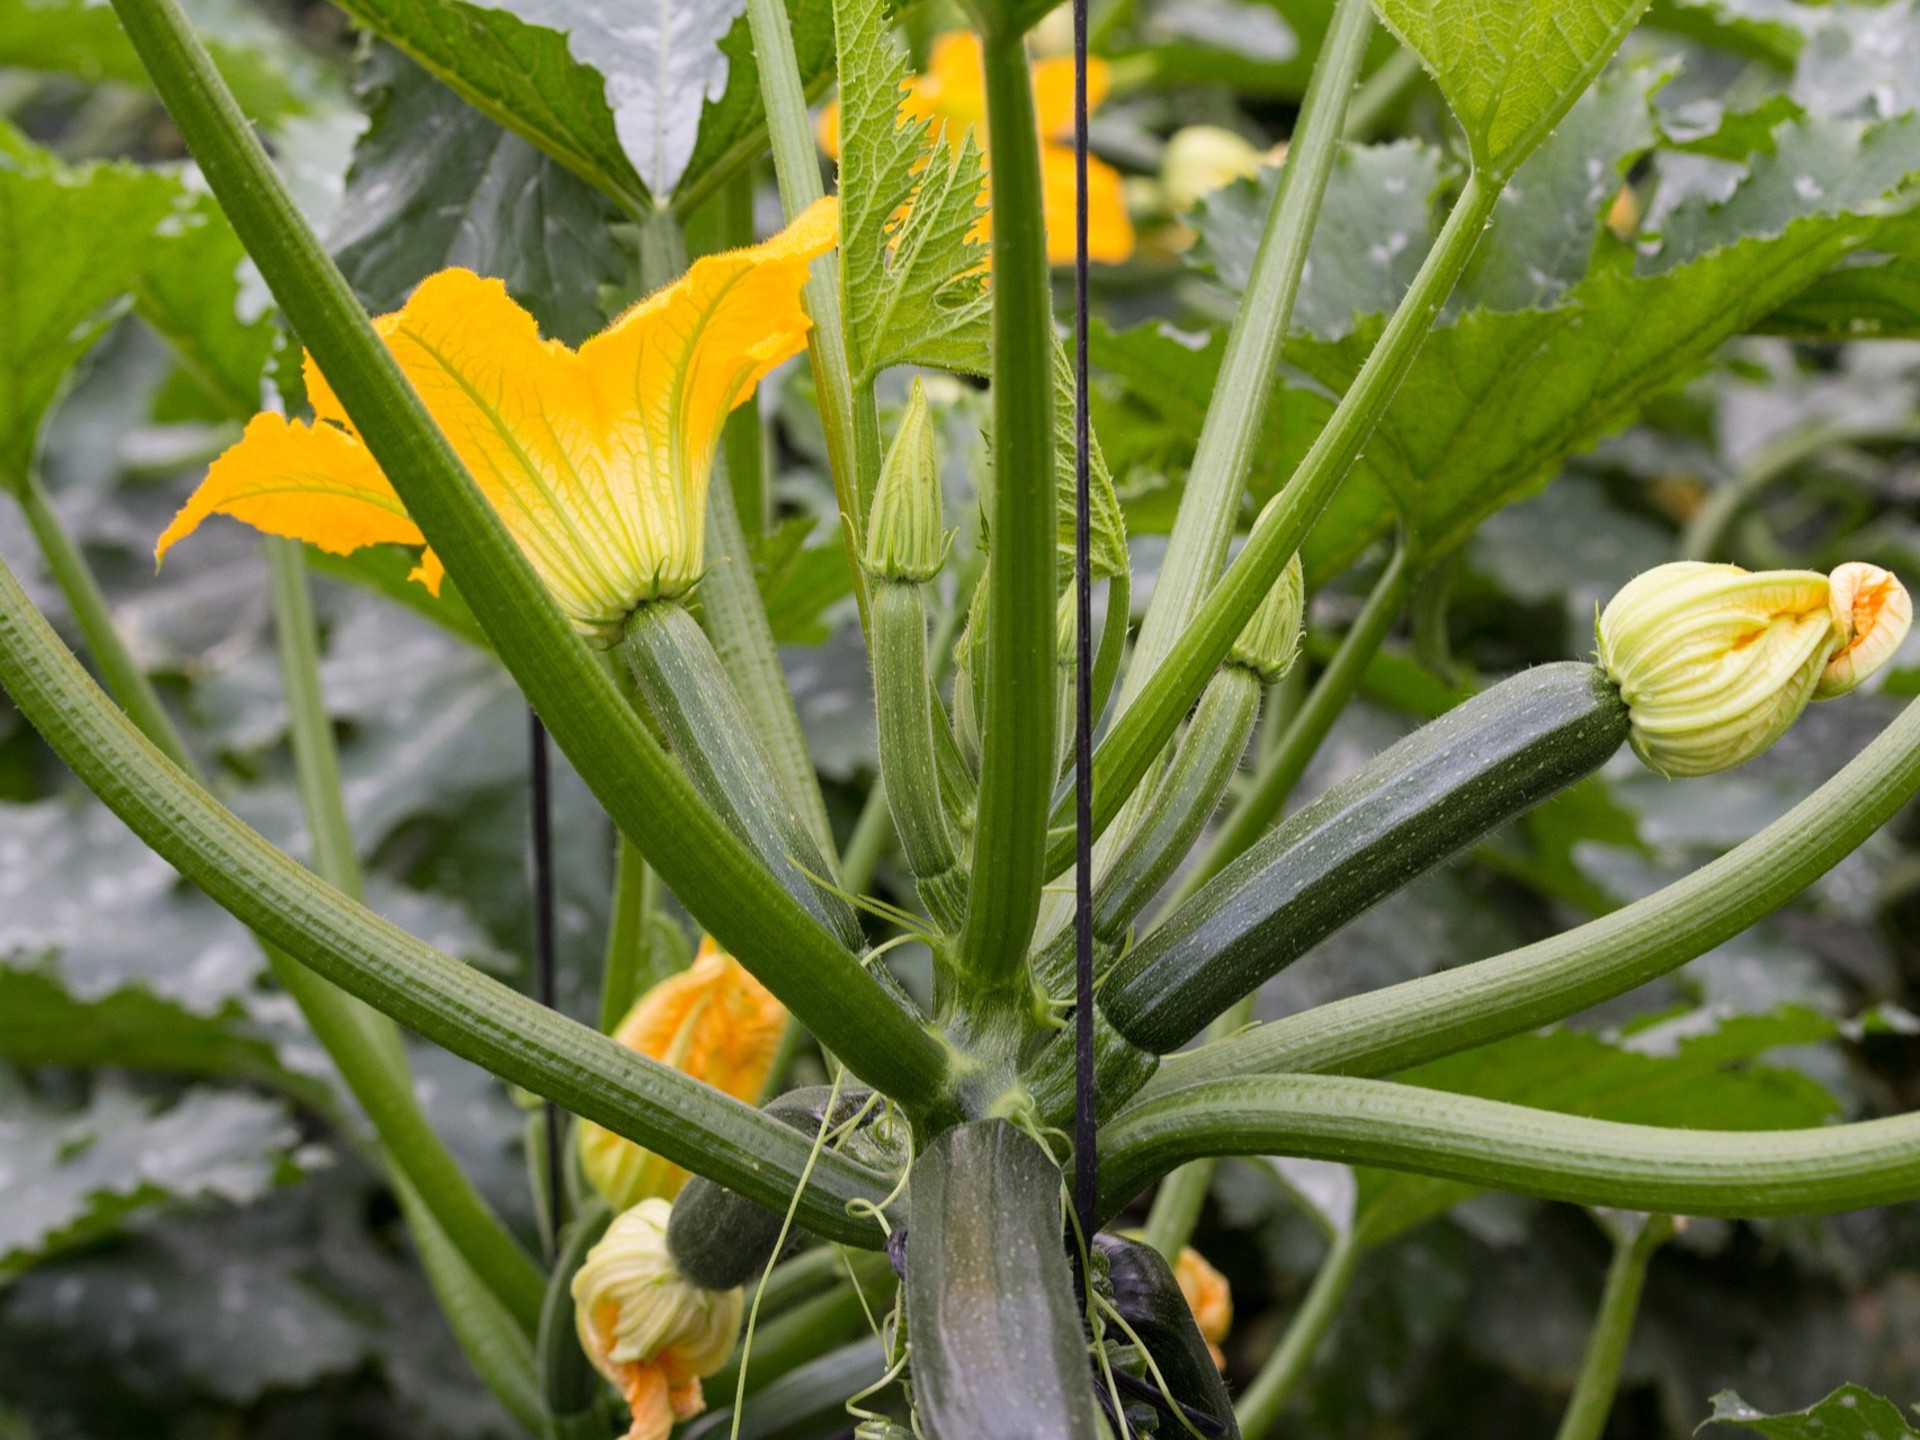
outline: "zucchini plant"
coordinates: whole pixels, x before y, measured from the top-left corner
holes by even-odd
[[[1920,709],[1908,708],[1795,807],[1687,877],[1499,955],[1253,1022],[1261,988],[1326,940],[1634,756],[1675,791],[1765,752],[1817,701],[1839,705],[1901,652],[1912,603],[1884,553],[1749,569],[1720,560],[1740,497],[1701,511],[1687,557],[1647,566],[1596,613],[1595,643],[1481,686],[1460,684],[1445,647],[1450,581],[1477,526],[1750,331],[1919,330],[1903,276],[1920,192],[1920,117],[1830,115],[1811,96],[1660,120],[1687,166],[1644,179],[1663,67],[1635,46],[1645,0],[1333,0],[1301,85],[1284,166],[1230,134],[1187,136],[1166,187],[1193,226],[1146,215],[1088,140],[1086,107],[1142,81],[1139,65],[1040,54],[1038,0],[966,0],[944,26],[873,0],[659,6],[640,40],[591,7],[343,0],[391,89],[361,152],[404,150],[409,105],[506,146],[514,179],[631,246],[634,274],[602,278],[452,252],[365,306],[384,270],[374,186],[328,243],[254,129],[271,89],[176,0],[111,0],[119,30],[198,168],[71,167],[7,130],[0,199],[18,233],[0,397],[0,472],[83,639],[92,675],[0,564],[0,684],[47,745],[144,845],[251,931],[355,1105],[273,1073],[380,1166],[460,1349],[506,1414],[537,1435],[1061,1437],[1267,1435],[1303,1384],[1365,1254],[1482,1190],[1570,1202],[1603,1218],[1613,1260],[1560,1435],[1605,1428],[1649,1267],[1690,1218],[1814,1215],[1920,1199],[1920,1118],[1899,1114],[1841,1124],[1787,1081],[1789,1123],[1752,1124],[1738,1067],[1808,1031],[1723,1037],[1709,1062],[1623,1049],[1553,1026],[1667,977],[1832,872],[1920,791]],[[617,855],[594,1026],[469,966],[370,907],[320,672],[309,567],[402,604],[501,666],[610,823]],[[42,428],[68,373],[126,301],[168,342],[231,437],[154,547],[171,572],[221,516],[265,532],[306,852],[298,859],[230,808],[125,637],[38,474]],[[1224,1282],[1187,1249],[1222,1158],[1344,1179],[1345,1200],[1317,1205],[1328,1257],[1290,1324],[1236,1388],[1219,1368]],[[555,1166],[535,1179],[549,1244],[537,1259],[428,1119],[402,1029],[547,1102]],[[802,628],[790,561],[847,602],[870,680],[879,775],[855,824],[833,812],[777,644]],[[1224,335],[1061,317],[1054,268],[1144,251],[1149,224],[1197,246]],[[1429,718],[1289,811],[1287,804],[1410,612]],[[776,374],[814,437],[833,543],[781,539],[756,388]],[[1184,405],[1191,421],[1178,496],[1143,497],[1117,463]],[[1352,144],[1394,106],[1427,105],[1441,146]],[[1310,623],[1309,595],[1372,585],[1337,645]],[[233,307],[242,258],[269,290],[287,345]],[[1384,234],[1358,196],[1379,177],[1412,207]],[[640,46],[620,85],[600,85],[593,45]],[[769,160],[782,222],[756,231],[754,177]],[[1129,24],[1116,5],[1091,17],[1104,45]],[[1164,545],[1128,541],[1157,504]],[[1768,1419],[1722,1396],[1713,1419]],[[194,1074],[193,1056],[128,1062]]]

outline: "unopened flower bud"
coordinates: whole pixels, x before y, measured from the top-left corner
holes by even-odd
[[[784,1036],[788,1016],[784,1006],[732,957],[706,938],[691,967],[654,985],[637,1000],[613,1034],[622,1044],[749,1103],[757,1101]],[[581,1165],[588,1179],[614,1210],[624,1210],[649,1198],[672,1198],[686,1182],[689,1172],[625,1138],[590,1121],[581,1121],[577,1129]]]
[[[1265,684],[1274,684],[1291,669],[1299,651],[1305,608],[1304,575],[1297,552],[1288,562],[1280,578],[1231,647],[1228,660],[1254,671]]]
[[[1263,152],[1235,132],[1217,126],[1199,125],[1182,128],[1169,139],[1163,153],[1160,175],[1162,193],[1169,209],[1177,215],[1191,209],[1202,197],[1239,179],[1255,176],[1262,165],[1276,161],[1284,155],[1284,145]]]
[[[943,502],[935,448],[934,424],[922,384],[916,379],[892,444],[883,463],[870,514],[863,565],[876,578],[924,584],[938,574],[946,558],[947,538],[943,529]]]
[[[1850,562],[1837,568],[1830,577],[1830,609],[1840,643],[1827,662],[1815,690],[1815,699],[1829,699],[1848,693],[1884,665],[1900,647],[1912,624],[1912,601],[1899,579],[1883,568],[1860,562]]]
[[[572,1280],[577,1336],[589,1360],[626,1398],[632,1417],[627,1440],[666,1440],[675,1422],[692,1418],[706,1408],[699,1380],[719,1369],[731,1353],[743,1319],[743,1290],[713,1291],[694,1286],[675,1270],[665,1235],[672,1206],[666,1200],[653,1197],[616,1216],[604,1237],[592,1249]]]
[[[1218,1368],[1224,1368],[1225,1358],[1219,1346],[1230,1330],[1233,1314],[1232,1298],[1229,1284],[1225,1277],[1191,1246],[1185,1246],[1180,1252],[1173,1268],[1176,1281]]]
[[[1622,589],[1601,614],[1598,627],[1600,662],[1630,707],[1632,747],[1650,767],[1671,777],[1701,775],[1729,768],[1761,753],[1784,733],[1812,699],[1844,693],[1865,678],[1896,648],[1910,620],[1910,604],[1897,579],[1869,566],[1845,566],[1831,578],[1809,571],[1749,572],[1732,565],[1680,561],[1647,571]]]

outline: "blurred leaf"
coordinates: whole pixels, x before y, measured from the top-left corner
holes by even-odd
[[[615,236],[620,214],[610,201],[519,136],[506,132],[391,47],[380,44],[364,56],[355,87],[372,120],[358,144],[328,242],[337,262],[365,305],[375,313],[397,310],[420,280],[442,268],[461,267],[502,279],[513,297],[536,316],[545,335],[576,345],[604,326],[601,289],[626,287],[633,254]]]
[[[173,349],[185,373],[205,392],[223,418],[246,419],[260,408],[260,385],[275,339],[275,327],[269,310],[243,317],[243,269],[250,263],[237,237],[210,196],[194,196],[191,210],[177,217],[157,237],[135,291],[137,312]]]
[[[1404,294],[1430,246],[1434,231],[1433,214],[1437,193],[1452,174],[1436,148],[1408,140],[1373,146],[1343,144],[1337,153],[1310,248],[1292,318],[1292,327],[1332,340],[1349,333],[1357,316],[1390,311]],[[1283,167],[1264,166],[1256,179],[1243,179],[1205,196],[1191,221],[1199,237],[1189,258],[1236,292],[1245,288]]]
[[[1764,318],[1756,328],[1760,331],[1797,340],[1829,343],[1853,339],[1920,339],[1920,257],[1909,253],[1891,254],[1865,253],[1854,256]]]
[[[0,250],[0,307],[9,319],[0,330],[0,486],[19,487],[33,463],[41,425],[68,381],[69,372],[99,338],[151,258],[155,228],[185,207],[183,196],[173,177],[123,164],[100,164],[71,169],[24,144],[10,130],[0,141],[0,227],[8,241]]]
[[[852,576],[839,535],[830,535],[822,544],[808,546],[805,542],[820,526],[814,517],[800,516],[788,519],[762,536],[756,544],[756,579],[778,645],[818,645],[831,635],[825,612],[852,594]]]
[[[1375,0],[1382,18],[1423,60],[1467,134],[1477,168],[1505,176],[1545,138],[1602,67],[1637,20],[1647,0],[1597,0],[1571,7],[1552,0],[1511,0],[1488,6],[1449,4],[1442,0]]]
[[[990,305],[985,281],[986,247],[970,238],[982,220],[983,158],[970,133],[953,153],[930,121],[900,115],[900,93],[912,74],[905,51],[892,37],[885,0],[841,0],[836,9],[840,62],[839,153],[842,240],[840,259],[850,363],[857,379],[870,380],[888,365],[911,362],[974,373],[984,372]]]
[[[0,1072],[0,1237],[0,1281],[50,1254],[86,1243],[110,1232],[131,1212],[156,1205],[210,1199],[243,1205],[265,1194],[287,1169],[286,1152],[297,1136],[280,1104],[238,1093],[190,1090],[169,1109],[110,1086],[100,1088],[82,1110],[64,1112],[38,1101]]]
[[[1714,1425],[1735,1424],[1779,1440],[1907,1440],[1920,1434],[1900,1406],[1851,1383],[1841,1387],[1805,1410],[1769,1415],[1749,1404],[1732,1390],[1724,1390],[1712,1396],[1713,1412],[1695,1431]]]
[[[248,117],[267,124],[307,108],[328,87],[323,70],[295,42],[242,0],[187,0],[184,8]],[[102,0],[0,0],[0,66],[66,72],[93,83],[108,81],[147,87],[147,73],[109,5]]]

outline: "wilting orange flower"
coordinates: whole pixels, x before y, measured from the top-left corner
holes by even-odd
[[[537,325],[500,283],[456,268],[424,280],[401,311],[374,322],[433,416],[577,630],[609,637],[641,601],[684,594],[700,576],[711,464],[724,420],[770,370],[802,349],[810,323],[800,301],[810,262],[837,243],[837,207],[831,198],[817,203],[764,244],[700,259],[682,278],[639,303],[577,350],[538,335]],[[311,425],[268,413],[254,417],[241,440],[222,455],[156,545],[157,559],[216,512],[341,555],[377,543],[423,544],[425,539],[310,358],[305,372],[316,419]],[[414,575],[436,591],[443,571],[430,550]]]
[[[945,33],[934,42],[927,71],[906,83],[900,107],[901,117],[931,122],[935,133],[957,156],[970,130],[984,151],[987,142],[984,70],[980,41],[970,30]],[[1070,59],[1041,59],[1032,65],[1041,149],[1043,202],[1051,264],[1070,265],[1075,259],[1076,188],[1073,145],[1073,66]],[[1090,260],[1118,264],[1133,254],[1134,234],[1119,173],[1102,160],[1088,156],[1088,253]],[[821,113],[817,131],[823,150],[839,158],[839,108],[831,102]],[[1090,110],[1104,99],[1110,86],[1110,71],[1104,60],[1088,59],[1088,100]],[[991,213],[986,209],[971,238],[984,242],[991,237]]]
[[[1217,1367],[1224,1368],[1225,1358],[1219,1346],[1230,1330],[1233,1313],[1230,1286],[1225,1277],[1191,1246],[1182,1247],[1174,1267],[1176,1280]]]
[[[758,1100],[785,1033],[787,1009],[730,955],[705,938],[691,968],[656,984],[637,1000],[613,1035],[628,1047],[707,1083],[742,1101]],[[648,1198],[673,1198],[689,1178],[687,1170],[590,1121],[578,1124],[579,1153],[586,1176],[615,1210],[624,1210]]]

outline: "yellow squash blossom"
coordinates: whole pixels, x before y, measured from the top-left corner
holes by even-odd
[[[691,968],[657,983],[637,1000],[613,1036],[629,1048],[701,1080],[744,1102],[757,1102],[781,1044],[787,1023],[786,1008],[730,955],[705,938]],[[673,1198],[689,1178],[687,1170],[592,1122],[581,1121],[578,1128],[579,1156],[588,1179],[615,1210],[624,1210],[649,1198]]]
[[[1878,669],[1897,650],[1911,623],[1911,600],[1897,578],[1876,566],[1851,562],[1829,576],[1802,570],[1751,572],[1730,564],[1675,562],[1646,571],[1620,590],[1601,613],[1597,628],[1600,662],[1629,705],[1632,747],[1652,769],[1672,777],[1707,775],[1757,756],[1783,735],[1811,701],[1846,694]]]
[[[1225,1358],[1220,1345],[1230,1331],[1233,1314],[1232,1298],[1229,1284],[1225,1277],[1191,1246],[1185,1246],[1181,1250],[1174,1266],[1175,1278],[1217,1367],[1224,1368]]]
[[[690,1419],[706,1408],[700,1380],[722,1366],[732,1351],[744,1316],[743,1290],[711,1291],[695,1286],[676,1271],[666,1238],[671,1205],[656,1197],[615,1217],[606,1234],[592,1249],[571,1282],[577,1338],[590,1361],[625,1397],[632,1415],[627,1440],[666,1440],[675,1422]]]
[[[934,136],[957,155],[970,131],[984,151],[987,143],[984,70],[980,40],[969,30],[942,34],[933,44],[926,72],[908,81],[900,106],[901,117],[931,122]],[[1039,59],[1032,67],[1041,150],[1043,202],[1050,263],[1069,266],[1075,259],[1076,186],[1073,143],[1073,67],[1071,59]],[[1117,264],[1131,258],[1135,233],[1127,212],[1122,178],[1111,165],[1088,156],[1088,253],[1090,260]],[[1110,88],[1110,68],[1099,58],[1088,59],[1088,108],[1097,107]],[[831,102],[821,113],[817,132],[823,149],[839,158],[839,109]],[[983,242],[991,235],[991,210],[985,210],[971,238]]]
[[[706,503],[712,460],[724,420],[768,372],[803,348],[810,323],[800,301],[810,262],[837,242],[837,205],[829,198],[810,207],[783,232],[760,245],[700,259],[682,278],[642,301],[577,350],[540,336],[534,319],[511,299],[502,283],[455,268],[423,280],[402,310],[374,322],[409,380],[574,626],[585,634],[610,638],[637,603],[686,593],[701,573]],[[305,372],[316,419],[310,425],[263,413],[219,460],[156,545],[159,558],[212,514],[224,514],[341,555],[377,543],[423,544],[425,539],[310,358]],[[437,592],[442,569],[430,550],[414,575]]]

